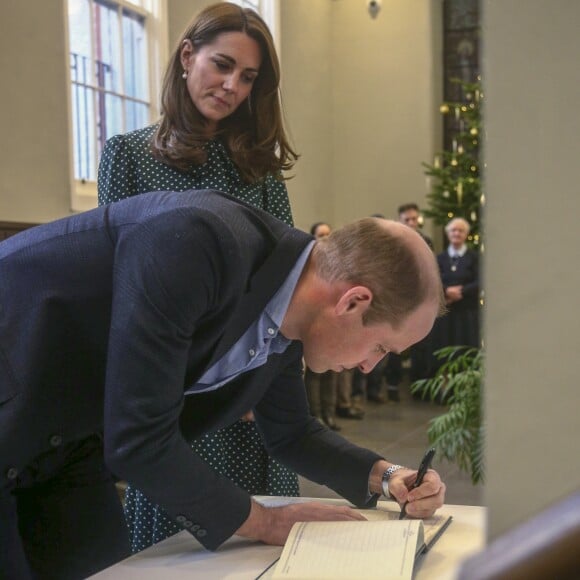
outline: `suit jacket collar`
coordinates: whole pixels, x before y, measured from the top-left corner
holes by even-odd
[[[258,317],[266,305],[285,280],[302,252],[312,239],[310,235],[295,229],[290,229],[281,238],[272,252],[266,259],[250,280],[233,316],[227,325],[222,336],[217,344],[207,368],[209,368],[223,356],[241,337],[247,329]]]

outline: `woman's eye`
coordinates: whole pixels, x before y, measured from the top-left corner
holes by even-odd
[[[225,71],[229,70],[230,67],[229,63],[228,63],[221,61],[214,61],[215,64],[217,68],[221,71]]]

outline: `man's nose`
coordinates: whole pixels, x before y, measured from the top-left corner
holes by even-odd
[[[359,370],[365,374],[370,373],[376,366],[387,354],[378,353],[377,357],[368,358],[362,363],[358,365]]]

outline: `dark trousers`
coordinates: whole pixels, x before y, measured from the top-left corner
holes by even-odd
[[[311,414],[318,417],[334,417],[337,401],[338,373],[331,371],[327,371],[323,373],[315,373],[306,367],[305,378],[305,385]]]
[[[23,471],[12,489],[0,491],[0,577],[4,580],[26,580],[30,579],[71,580],[84,578],[130,555],[128,532],[119,498],[112,478],[103,465],[101,439],[96,436],[78,442],[67,444],[38,458]]]
[[[410,381],[412,383],[418,380],[425,379],[432,377],[435,369],[433,353],[434,348],[433,343],[433,331],[420,341],[410,347],[411,362]]]
[[[354,370],[352,391],[354,396],[364,396],[366,391],[366,396],[371,398],[380,396],[382,392],[383,376],[386,380],[388,386],[398,386],[402,379],[402,356],[394,353],[389,353],[388,357],[382,360],[375,366],[371,372],[365,375],[358,369]]]

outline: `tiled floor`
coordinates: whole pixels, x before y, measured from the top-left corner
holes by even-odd
[[[379,404],[367,402],[366,407],[366,414],[363,420],[336,419],[341,428],[340,434],[357,444],[374,450],[390,461],[405,465],[417,467],[429,444],[426,432],[430,418],[442,413],[445,408],[430,402],[412,399],[408,386],[405,384],[400,387],[401,402],[396,404]],[[483,490],[481,484],[477,486],[472,485],[469,475],[460,471],[455,465],[440,459],[436,455],[433,465],[447,485],[446,503],[465,505],[483,505]],[[339,497],[333,491],[303,478],[300,478],[301,495],[311,497]]]

